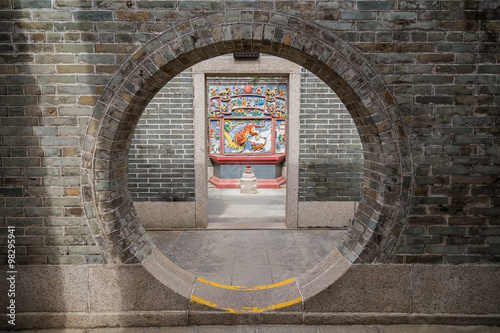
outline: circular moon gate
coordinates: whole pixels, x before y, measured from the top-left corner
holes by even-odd
[[[184,70],[203,60],[234,52],[260,52],[289,60],[309,70],[325,82],[337,94],[351,114],[363,144],[365,164],[365,184],[359,208],[348,231],[333,253],[312,269],[296,280],[261,290],[273,290],[279,287],[297,285],[302,301],[324,289],[347,270],[351,263],[370,263],[387,262],[396,248],[408,212],[412,174],[410,151],[404,124],[397,106],[383,82],[358,51],[342,41],[333,33],[295,17],[256,10],[252,15],[240,15],[245,18],[237,23],[224,23],[221,14],[201,16],[173,27],[150,41],[138,50],[120,67],[99,98],[89,123],[84,142],[81,173],[82,199],[89,225],[97,245],[107,263],[142,263],[149,272],[173,290],[188,298],[192,296],[193,285],[207,285],[207,289],[222,286],[202,281],[172,263],[157,250],[136,216],[127,183],[128,151],[135,128],[144,109],[159,90],[171,79]],[[257,312],[276,308],[272,303],[258,308]],[[280,305],[287,306],[290,300],[285,299]],[[216,304],[207,300],[209,306]],[[229,293],[226,298],[235,297]],[[227,306],[218,308],[231,309]]]

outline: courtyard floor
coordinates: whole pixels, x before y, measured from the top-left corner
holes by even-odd
[[[286,229],[285,220],[286,189],[258,189],[258,194],[241,194],[239,189],[225,189],[209,188],[209,224],[206,230],[152,231],[148,232],[157,246],[172,262],[196,275],[208,280],[227,285],[253,286],[277,283],[292,277],[297,277],[318,263],[332,251],[343,232],[342,230],[296,230]]]
[[[151,237],[157,246],[168,258],[179,266],[202,278],[222,284],[247,286],[266,285],[280,282],[287,279],[298,276],[318,263],[328,254],[332,251],[344,231],[328,230],[201,230],[199,231],[158,231],[150,232]]]
[[[256,229],[271,228],[286,229],[285,222],[286,192],[286,188],[272,189],[263,189],[259,188],[257,194],[241,194],[240,189],[208,188],[208,213],[209,229]]]
[[[317,325],[239,325],[237,326],[195,326],[142,328],[114,328],[78,329],[64,329],[34,330],[28,332],[47,333],[152,333],[500,333],[500,326],[461,326],[439,325]]]
[[[344,231],[324,229],[294,230],[288,229],[284,226],[285,210],[285,189],[275,190],[261,190],[257,196],[240,195],[239,189],[218,189],[210,188],[209,228],[202,230],[149,231],[156,245],[174,263],[198,276],[221,284],[251,286],[272,284],[300,275],[323,259],[335,246]],[[427,325],[240,325],[230,326],[220,325],[198,326],[156,327],[120,327],[85,329],[63,329],[33,330],[28,332],[45,333],[217,333],[500,333],[500,326],[471,326]]]

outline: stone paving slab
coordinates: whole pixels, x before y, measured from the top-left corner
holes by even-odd
[[[500,326],[462,326],[440,325],[325,325],[317,326],[295,325],[248,325],[226,326],[215,325],[211,326],[197,326],[163,327],[117,328],[118,327],[90,329],[55,329],[22,331],[26,333],[500,333]]]
[[[183,231],[150,231],[149,233],[160,251],[164,254],[173,262],[182,268],[196,275],[221,284],[246,286],[265,285],[277,283],[290,278],[296,278],[321,261],[334,249],[344,231],[336,230],[187,230]]]
[[[260,225],[264,223],[284,223],[285,219],[286,189],[258,189],[258,194],[241,194],[239,189],[214,189],[212,188],[208,190],[208,198],[209,202],[208,211],[209,228],[211,223],[221,223],[226,224],[243,223],[255,225]]]

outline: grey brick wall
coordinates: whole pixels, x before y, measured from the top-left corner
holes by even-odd
[[[299,201],[359,201],[361,197],[361,192],[363,181],[363,153],[360,138],[352,118],[344,105],[333,91],[322,81],[316,76],[303,68],[301,83],[300,128],[299,185]]]
[[[134,201],[194,201],[194,144],[193,121],[193,89],[192,70],[187,70],[168,82],[147,106],[135,130],[129,154],[129,184]]]
[[[99,116],[111,103],[110,90],[124,92],[116,103],[143,102],[134,98],[143,74],[155,66],[150,61],[129,79],[126,93],[115,86],[127,73],[160,43],[170,44],[170,32],[178,38],[169,50],[157,55],[156,63],[195,64],[197,56],[184,54],[185,48],[196,47],[196,42],[229,36],[256,41],[267,53],[279,54],[283,45],[291,45],[297,57],[293,59],[312,70],[315,58],[334,59],[331,64],[342,78],[354,86],[359,82],[368,82],[377,93],[364,101],[373,113],[370,119],[354,117],[355,121],[367,121],[358,127],[362,141],[370,145],[364,161],[370,160],[372,183],[365,188],[357,225],[353,226],[346,248],[353,250],[367,228],[373,228],[374,235],[369,244],[375,254],[378,240],[390,234],[394,237],[388,244],[397,250],[392,260],[397,263],[498,263],[500,256],[499,145],[500,21],[498,1],[251,1],[146,1],[0,0],[0,178],[0,221],[3,235],[7,225],[16,225],[18,260],[24,263],[89,263],[102,261],[90,229],[97,236],[100,230],[85,214],[82,199],[89,205],[92,194],[84,191],[91,180],[80,176],[81,168],[88,163],[102,167],[103,173],[92,176],[105,178],[106,169],[119,176],[125,172],[110,157],[112,146],[126,146],[130,129],[110,111],[103,120]],[[398,203],[391,186],[379,186],[378,180],[391,184],[384,173],[386,169],[398,170],[402,165],[413,173],[404,179],[404,189],[413,199],[403,207],[409,207],[409,216],[400,215],[401,226],[387,231],[382,227],[387,207],[397,207]],[[389,106],[387,113],[396,115],[405,121],[394,125],[382,119],[375,106],[382,102]],[[409,160],[384,159],[386,151],[411,151]],[[126,180],[114,177],[112,182],[98,184],[118,192],[125,188]],[[86,133],[103,133],[99,151],[90,151],[94,141],[85,138]],[[124,208],[109,198],[113,210],[106,217],[116,213],[125,225],[131,217],[119,215]],[[334,53],[309,41],[312,37],[331,46]],[[382,214],[375,227],[371,224],[374,206]],[[391,140],[390,133],[398,133],[410,142]],[[211,57],[223,53],[225,49],[208,48]],[[199,29],[198,39],[188,40],[182,38]],[[245,21],[222,31],[218,25]],[[369,140],[375,138],[391,144],[381,147]],[[350,66],[359,66],[361,77],[352,77],[355,71]],[[183,54],[182,62],[173,63],[174,54]],[[134,125],[136,114],[130,111],[128,121]],[[166,66],[166,71],[177,74],[174,68]],[[137,228],[134,240],[140,237],[141,229]],[[286,58],[291,54],[287,50],[280,55]],[[370,261],[368,250],[362,260]],[[3,261],[6,248],[0,248]],[[124,229],[123,238],[131,231]],[[125,132],[114,133],[118,127]]]

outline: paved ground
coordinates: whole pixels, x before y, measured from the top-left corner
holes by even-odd
[[[332,251],[344,231],[328,230],[201,230],[197,231],[158,231],[150,232],[150,236],[161,251],[171,260],[182,268],[208,280],[227,285],[255,286],[277,283],[292,277],[297,277],[323,259],[326,255]]]
[[[227,224],[242,223],[247,223],[258,226],[264,223],[282,223],[284,228],[285,216],[286,188],[274,189],[258,189],[258,194],[241,194],[239,189],[228,189],[208,188],[208,202],[209,206],[208,211],[209,228],[211,223],[224,223],[227,227]]]
[[[285,325],[254,325],[250,326],[200,326],[178,327],[150,328],[109,328],[87,329],[61,329],[26,331],[24,332],[51,333],[151,333],[500,333],[500,327],[476,326],[459,326],[437,325],[373,325],[359,326],[355,325],[349,326],[333,326],[327,325],[323,326]]]
[[[209,194],[212,205],[210,209],[211,221],[225,228],[221,230],[177,231],[156,231],[150,233],[157,246],[175,263],[198,276],[223,284],[249,286],[270,284],[282,281],[288,278],[297,276],[317,263],[332,250],[344,231],[323,230],[261,230],[272,224],[276,225],[283,222],[285,197],[275,190],[260,191],[261,196],[246,197],[239,194],[239,189],[219,191],[211,188]],[[474,326],[420,325],[344,325],[340,326],[292,325],[240,325],[238,326],[209,326],[125,328],[69,329],[37,330],[24,332],[51,333],[219,333],[500,333],[500,327]],[[238,230],[242,225],[252,230]],[[267,204],[264,208],[262,202]]]
[[[225,189],[209,188],[209,226],[216,230],[162,231],[153,231],[149,232],[158,248],[171,260],[182,268],[208,280],[227,285],[255,286],[273,284],[301,274],[314,266],[333,250],[342,232],[337,230],[287,230],[284,223],[285,215],[286,189],[258,189],[258,194],[241,194],[239,189]]]

